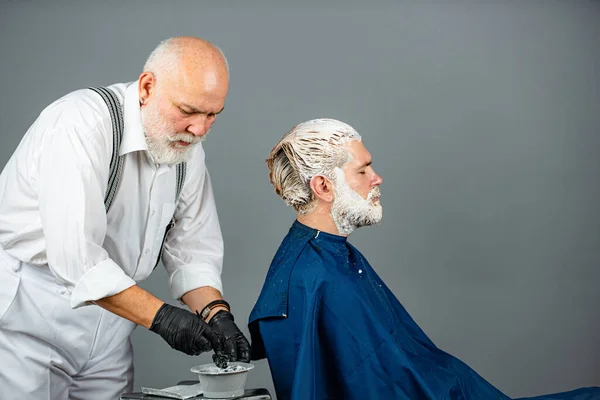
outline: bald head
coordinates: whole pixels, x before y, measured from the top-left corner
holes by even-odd
[[[166,75],[179,75],[183,69],[190,73],[194,70],[212,68],[228,76],[229,70],[229,65],[221,49],[215,45],[203,39],[194,37],[185,36],[170,38],[163,41],[155,48],[148,58],[142,70],[152,72],[157,78]]]

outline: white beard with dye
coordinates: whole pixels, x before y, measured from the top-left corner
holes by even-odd
[[[154,162],[161,164],[177,164],[189,160],[194,150],[194,145],[203,141],[207,137],[208,131],[204,136],[200,137],[184,132],[176,133],[173,124],[161,116],[157,108],[158,98],[156,101],[146,107],[141,109],[141,116],[145,134],[148,150]],[[186,146],[180,145],[179,140],[190,144]]]
[[[366,199],[361,196],[347,184],[343,170],[335,168],[336,182],[334,188],[334,193],[335,197],[332,206],[331,214],[335,224],[340,234],[347,235],[353,232],[356,228],[378,224],[382,218],[382,207],[379,200],[374,203],[374,199],[380,197],[380,191],[378,187],[373,188],[369,193]]]

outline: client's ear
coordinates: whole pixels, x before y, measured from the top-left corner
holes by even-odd
[[[313,192],[317,198],[325,202],[329,203],[333,202],[334,198],[333,186],[333,182],[327,178],[321,175],[316,175],[311,178],[310,182],[310,186]]]

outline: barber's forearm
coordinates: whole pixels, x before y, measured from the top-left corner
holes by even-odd
[[[115,295],[111,296],[95,301],[96,304],[113,313],[129,320],[139,325],[149,328],[150,327],[158,309],[165,303],[138,286],[134,285],[123,291]]]
[[[200,314],[206,305],[213,300],[222,299],[222,296],[219,290],[209,286],[204,286],[190,291],[184,294],[181,299],[188,306],[191,311],[195,313],[196,311]],[[213,308],[207,319],[207,322],[215,314],[220,310],[225,309],[225,307],[218,306]]]

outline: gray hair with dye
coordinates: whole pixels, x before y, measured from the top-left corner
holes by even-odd
[[[345,144],[352,140],[362,140],[357,131],[348,124],[334,119],[322,118],[307,121],[297,125],[287,132],[270,153],[266,161],[270,171],[270,180],[276,192],[288,205],[293,207],[300,215],[305,214],[312,209],[315,198],[310,186],[310,182],[313,177],[321,175],[335,182],[336,178],[335,169],[343,167],[351,159]]]

